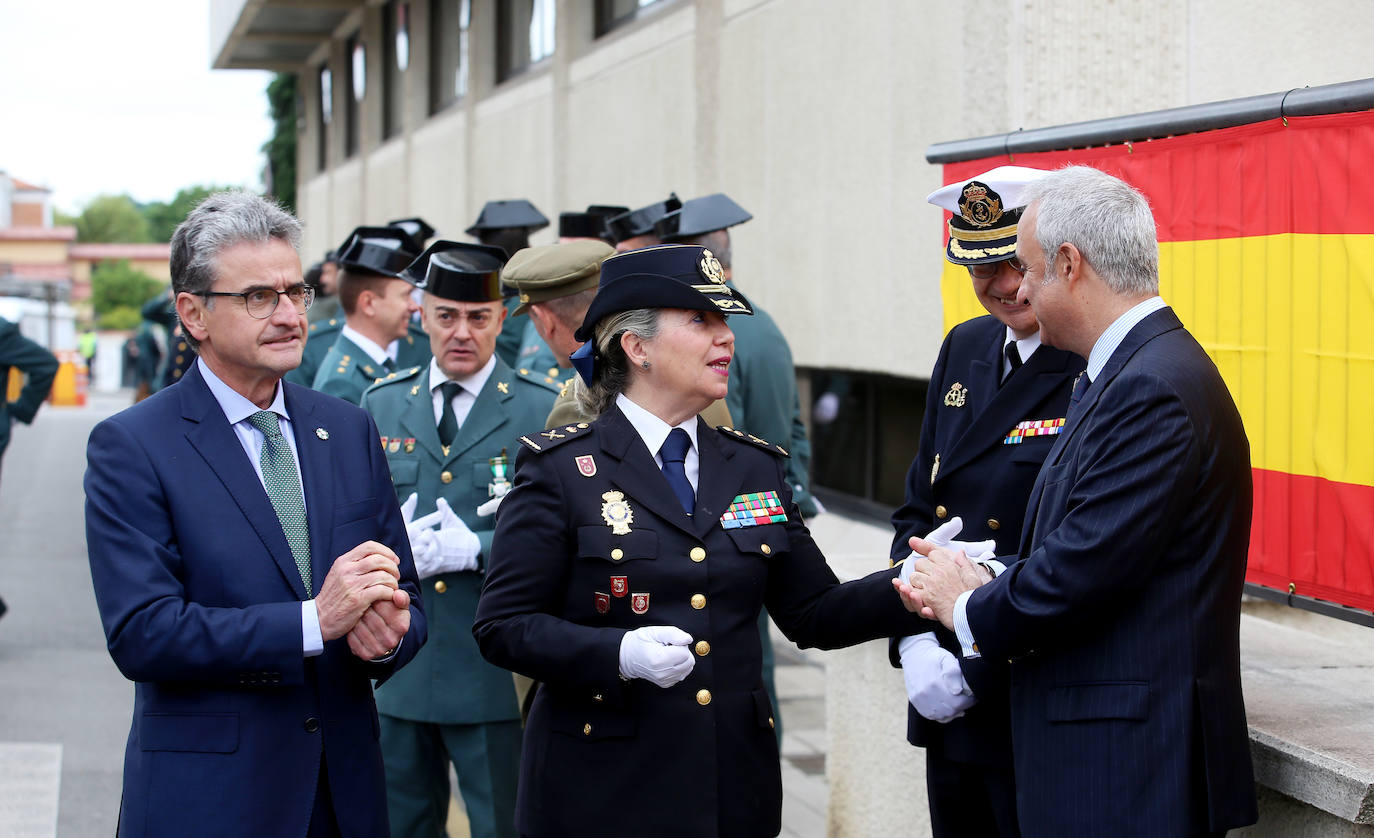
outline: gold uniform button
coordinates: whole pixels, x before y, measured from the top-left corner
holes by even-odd
[[[697,655],[703,657],[710,653],[710,644],[706,641],[702,640],[697,642],[695,645],[695,651]]]
[[[771,715],[768,719],[768,724],[771,729],[775,729],[775,720]]]
[[[1001,523],[996,519],[988,519],[987,524],[988,528],[995,531],[1000,529]]]
[[[765,555],[771,555],[771,547],[767,543],[763,543],[760,547],[761,552]]]
[[[559,373],[559,368],[555,366],[550,368],[547,373],[548,376],[557,376]]]
[[[611,559],[617,561],[623,559],[624,555],[622,548],[613,548],[610,554]]]
[[[447,470],[441,472],[440,478],[442,483],[447,484],[451,483],[453,479],[453,476],[451,472]]]
[[[592,729],[591,725],[588,723],[584,725],[583,731],[584,735],[589,735]]]
[[[936,506],[935,513],[938,519],[943,519],[948,516],[948,512],[947,508],[943,505]]]
[[[696,699],[699,705],[703,706],[710,705],[712,698],[712,696],[709,690],[703,689],[696,694]]]
[[[434,588],[437,593],[442,594],[446,592],[447,588],[446,582],[442,579],[435,582]]]
[[[593,696],[593,700],[598,703],[604,702],[603,694],[596,694]]]
[[[691,549],[689,553],[689,556],[693,562],[702,562],[706,557],[706,552],[703,547],[698,546]]]
[[[706,605],[706,599],[704,595],[700,594],[696,594],[692,596],[690,601],[692,608],[699,610],[704,609]]]

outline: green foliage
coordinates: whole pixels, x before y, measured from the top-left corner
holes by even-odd
[[[72,227],[76,226],[79,216],[71,215],[65,213],[60,210],[54,209],[53,214],[53,222],[54,226],[63,227]]]
[[[293,74],[277,74],[267,87],[270,112],[274,125],[273,135],[262,147],[268,158],[269,184],[268,194],[294,215],[296,210],[297,160],[297,76]]]
[[[162,288],[162,283],[146,273],[133,268],[126,260],[98,263],[92,273],[92,306],[104,328],[128,328],[106,326],[106,317],[126,308],[132,309],[134,316],[133,327],[139,323],[141,306]]]
[[[97,319],[98,327],[103,330],[115,330],[130,331],[136,329],[140,324],[141,318],[139,309],[131,306],[119,305],[99,315]]]
[[[179,190],[171,202],[152,202],[144,206],[143,210],[149,226],[152,240],[158,242],[169,242],[176,228],[198,204],[212,193],[235,188],[229,186],[203,185],[190,186]]]
[[[91,200],[76,219],[77,237],[78,242],[107,243],[139,243],[151,241],[148,221],[133,200],[127,195],[101,195]]]

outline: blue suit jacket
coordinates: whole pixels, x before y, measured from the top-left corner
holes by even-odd
[[[966,611],[982,655],[1015,659],[1012,665],[1012,726],[1020,822],[1024,835],[1187,835],[1242,826],[1256,820],[1256,802],[1239,672],[1239,611],[1251,521],[1252,489],[1248,444],[1239,414],[1216,367],[1169,308],[1148,316],[1129,333],[1068,419],[1036,482],[1023,526],[1020,562],[971,595]]]
[[[374,836],[388,833],[382,769],[370,679],[384,679],[415,655],[427,633],[405,531],[372,420],[354,406],[287,383],[284,387],[299,457],[309,525],[314,585],[321,585],[335,559],[368,538],[390,546],[402,558],[402,586],[412,597],[411,627],[396,656],[384,663],[364,663],[349,651],[344,637],[328,642],[319,657],[303,657],[300,602],[308,597],[274,509],[242,447],[196,366],[177,384],[99,424],[90,435],[85,483],[87,540],[95,592],[112,657],[124,676],[136,682],[134,714],[126,752],[120,835],[304,836],[324,755],[338,823],[345,835]]]

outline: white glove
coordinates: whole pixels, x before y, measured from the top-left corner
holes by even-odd
[[[670,687],[682,681],[694,670],[695,658],[689,646],[693,638],[685,632],[673,626],[646,626],[628,632],[623,636],[619,651],[619,673],[626,679],[643,678],[662,688]]]
[[[977,700],[964,678],[958,661],[952,653],[940,646],[933,633],[927,633],[906,637],[899,641],[899,649],[905,686],[910,703],[921,716],[938,723],[945,723],[962,716],[966,710],[976,704]]]
[[[962,520],[960,516],[955,516],[926,535],[924,539],[938,546],[954,550],[962,550],[971,562],[982,563],[995,559],[995,540],[987,540],[975,542],[960,541],[954,538],[962,531]],[[909,581],[914,569],[914,563],[919,556],[913,550],[903,562],[900,579]],[[990,568],[989,573],[996,574]]]
[[[481,517],[486,517],[495,514],[504,497],[504,494],[493,497],[476,508],[476,514]]]
[[[436,501],[436,510],[440,515],[439,528],[436,535],[441,557],[439,563],[440,567],[436,572],[471,571],[477,569],[477,558],[480,552],[480,542],[477,536],[452,510],[446,499],[439,497]]]
[[[413,518],[418,502],[418,493],[412,493],[401,505],[400,509],[407,531],[418,578],[427,578],[443,571],[441,564],[442,557],[437,535],[430,527],[439,521],[442,515],[437,511],[418,519]]]

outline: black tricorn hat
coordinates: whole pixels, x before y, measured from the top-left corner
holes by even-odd
[[[656,235],[666,243],[692,239],[707,233],[725,229],[751,220],[753,216],[722,192],[685,201],[679,210],[665,214],[655,225]]]
[[[533,232],[548,226],[550,222],[532,203],[524,199],[488,201],[482,209],[477,220],[465,231],[468,235],[476,236],[483,231],[517,228]]]
[[[668,213],[680,209],[683,205],[675,192],[670,194],[669,198],[632,211],[622,213],[608,219],[607,223],[612,237],[617,242],[652,233],[658,220]]]
[[[462,302],[489,302],[502,300],[500,272],[506,261],[505,252],[500,248],[478,244],[440,240],[430,245],[425,251],[405,268],[402,278],[412,282],[425,291],[439,297]]]
[[[418,248],[423,248],[426,242],[438,232],[428,223],[419,217],[408,218],[398,219],[387,222],[387,226],[400,228],[410,235]]]
[[[676,308],[734,314],[753,315],[752,307],[743,295],[726,285],[722,266],[709,250],[695,245],[661,245],[627,252],[609,257],[602,263],[598,291],[574,338],[584,342],[592,339],[597,323],[607,315],[642,308]]]
[[[351,272],[368,273],[406,279],[401,273],[416,257],[419,249],[409,234],[397,227],[363,227],[355,228],[337,252],[337,260],[341,267]]]

